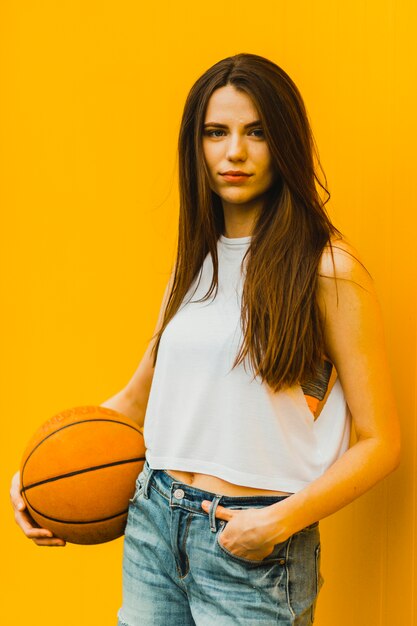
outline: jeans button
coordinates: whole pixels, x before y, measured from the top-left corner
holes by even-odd
[[[175,498],[179,499],[183,498],[185,494],[183,490],[181,489],[176,489],[173,494]]]

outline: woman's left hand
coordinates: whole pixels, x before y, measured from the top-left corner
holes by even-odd
[[[289,537],[283,537],[272,536],[274,528],[271,524],[271,519],[266,507],[259,509],[254,508],[241,510],[234,510],[218,505],[215,512],[215,518],[224,520],[228,522],[225,526],[219,537],[219,541],[224,548],[235,555],[241,557],[251,560],[262,560],[271,554],[276,543],[284,541]],[[211,503],[203,500],[202,507],[208,514]]]

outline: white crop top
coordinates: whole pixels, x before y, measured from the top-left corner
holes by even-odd
[[[194,302],[206,294],[211,282],[213,271],[211,255],[207,254],[200,273],[186,295],[179,309],[162,334],[145,416],[144,433],[147,460],[151,468],[186,471],[209,474],[238,485],[295,493],[320,476],[349,447],[351,419],[340,382],[337,378],[316,421],[308,402],[314,394],[315,384],[304,390],[300,385],[275,393],[257,376],[254,380],[252,367],[241,363],[232,370],[232,365],[243,338],[240,321],[242,281],[241,262],[252,237],[228,238],[221,235],[218,241],[219,285],[217,296],[214,290],[208,301]]]

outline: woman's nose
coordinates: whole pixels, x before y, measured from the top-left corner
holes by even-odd
[[[231,135],[227,147],[227,157],[230,159],[241,159],[246,157],[246,148],[245,143],[243,138],[238,135]]]

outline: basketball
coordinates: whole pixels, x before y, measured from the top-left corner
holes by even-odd
[[[145,459],[145,449],[143,435],[138,425],[131,419],[109,408],[98,406],[81,406],[66,410],[52,417],[37,430],[29,442],[23,455],[20,468],[21,492],[30,514],[37,523],[68,542],[76,544],[95,544],[107,542],[123,535],[127,519],[129,501],[134,495],[136,479],[143,467]]]

